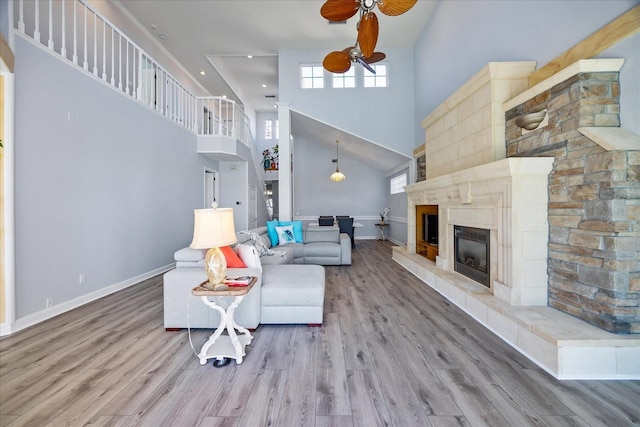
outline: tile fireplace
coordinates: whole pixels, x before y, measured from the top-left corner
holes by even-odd
[[[393,259],[557,378],[640,378],[640,336],[616,335],[578,319],[578,311],[569,303],[587,301],[585,309],[597,308],[617,294],[637,299],[637,293],[617,289],[637,287],[639,275],[620,270],[637,265],[613,257],[640,253],[640,247],[630,244],[639,234],[630,224],[634,205],[625,194],[637,194],[637,180],[623,179],[626,172],[634,174],[640,161],[640,151],[629,151],[629,146],[640,146],[640,139],[614,127],[616,110],[610,102],[573,101],[618,91],[614,74],[622,64],[619,60],[582,60],[529,89],[528,76],[536,69],[533,62],[489,63],[422,122],[426,137],[426,180],[406,186],[408,201],[408,231],[406,247],[393,248]],[[438,205],[438,253],[434,263],[416,254],[416,208],[425,205]],[[546,108],[545,117],[537,129],[523,129],[514,124],[521,115]],[[485,262],[476,241],[460,248],[460,228],[483,230]],[[611,255],[602,266],[619,269],[610,272],[594,265],[602,254]],[[613,306],[615,313],[636,313],[640,308]],[[465,266],[484,273],[483,278],[465,276]],[[613,135],[615,140],[595,143],[582,136],[588,134],[599,140]],[[595,288],[593,303],[580,293]],[[592,115],[578,118],[569,117],[573,111]],[[554,299],[554,308],[549,306],[550,294]],[[590,323],[606,325],[606,320]],[[607,87],[603,80],[615,82]],[[605,196],[613,201],[596,199]]]

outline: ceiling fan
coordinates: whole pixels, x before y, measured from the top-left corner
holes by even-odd
[[[355,45],[347,47],[341,51],[330,52],[324,59],[323,64],[324,68],[333,73],[343,73],[349,70],[352,63],[359,63],[375,75],[375,70],[368,65],[382,60],[386,57],[383,52],[374,52],[378,36],[379,26],[377,17],[373,10],[377,4],[381,12],[390,16],[396,16],[404,13],[414,6],[417,0],[326,0],[321,9],[321,15],[328,20],[336,22],[345,21],[359,12],[359,20],[357,24],[358,37]]]

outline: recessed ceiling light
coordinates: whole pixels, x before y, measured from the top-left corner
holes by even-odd
[[[222,97],[224,99],[228,98],[227,97],[227,96],[223,94]]]
[[[264,88],[265,88],[268,86],[265,84],[260,85]]]
[[[253,58],[253,55],[247,55],[248,60],[249,59]]]
[[[166,40],[167,38],[168,37],[164,34],[159,34],[158,37],[162,40]]]
[[[157,25],[153,24],[149,27],[153,30],[157,30],[158,29]]]
[[[204,71],[200,71],[201,76],[202,75],[206,75],[206,72]]]

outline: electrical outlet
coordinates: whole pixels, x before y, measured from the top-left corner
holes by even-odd
[[[79,284],[83,284],[86,283],[86,277],[85,273],[80,273],[79,276],[78,281],[79,279]]]
[[[48,297],[46,300],[46,308],[50,308],[53,307],[54,303],[54,298],[52,297]]]

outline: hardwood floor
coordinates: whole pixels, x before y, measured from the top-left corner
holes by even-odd
[[[359,241],[350,267],[326,267],[325,319],[322,327],[260,325],[243,363],[218,369],[200,365],[190,345],[188,331],[166,332],[163,328],[161,276],[127,289],[0,340],[0,426],[269,426],[556,426],[627,426],[640,424],[640,381],[557,381],[391,260],[390,242]],[[196,329],[190,336],[198,350],[212,331]]]

